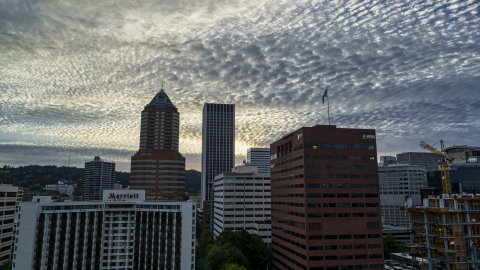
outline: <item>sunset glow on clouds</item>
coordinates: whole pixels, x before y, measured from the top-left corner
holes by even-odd
[[[164,89],[181,113],[180,152],[187,157],[187,167],[198,169],[200,164],[202,107],[204,103],[236,103],[236,152],[240,161],[249,147],[265,147],[285,133],[303,126],[328,123],[326,105],[321,102],[324,89],[329,86],[331,123],[341,127],[376,128],[379,154],[395,154],[404,151],[422,151],[418,145],[421,140],[434,143],[443,138],[448,146],[455,144],[480,145],[480,68],[480,1],[289,1],[285,0],[181,1],[33,1],[0,0],[0,165],[54,164],[64,165],[72,149],[72,165],[82,167],[84,161],[98,155],[117,162],[119,170],[129,170],[130,156],[138,149],[140,112],[164,84]]]

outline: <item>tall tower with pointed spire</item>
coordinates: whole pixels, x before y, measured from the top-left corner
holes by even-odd
[[[149,104],[147,104],[141,114],[140,142],[139,149],[131,158],[131,164],[130,185],[132,189],[141,189],[146,190],[146,200],[154,200],[183,201],[185,185],[185,158],[178,152],[179,144],[179,112],[162,88],[152,100]]]

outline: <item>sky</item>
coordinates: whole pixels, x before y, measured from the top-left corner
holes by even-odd
[[[249,147],[266,147],[284,134],[301,127],[328,123],[327,103],[322,104],[323,91],[328,87],[331,124],[339,127],[376,129],[378,156],[411,151],[423,152],[418,143],[423,140],[435,145],[442,138],[446,145],[480,145],[480,1],[452,1],[356,0],[349,1],[281,0],[123,0],[107,1],[71,0],[0,0],[0,165],[69,165],[80,167],[97,155],[117,163],[117,170],[129,171],[131,155],[138,149],[141,111],[162,87],[180,112],[180,151],[187,159],[187,169],[200,169],[202,109],[204,103],[234,103],[236,107],[236,146],[237,164],[242,161]]]

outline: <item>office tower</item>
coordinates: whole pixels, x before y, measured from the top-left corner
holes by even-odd
[[[400,206],[404,206],[408,198],[411,198],[414,205],[421,205],[421,200],[420,189],[427,188],[427,184],[426,171],[425,167],[416,165],[399,165],[379,166],[380,201],[382,218],[385,224],[395,225],[407,227],[407,220],[405,211],[400,210]]]
[[[48,198],[34,197],[34,202],[22,204],[19,219],[19,225],[12,269],[99,269],[130,269],[134,270],[149,269],[167,269],[190,270],[195,269],[195,221],[194,217],[195,205],[191,202],[171,202],[145,201],[145,190],[108,190],[103,192],[103,201],[95,202],[53,202]]]
[[[258,172],[261,173],[270,173],[270,149],[268,148],[251,148],[247,150],[247,158],[246,162],[250,164],[256,165],[258,168]]]
[[[271,226],[270,222],[271,218],[270,177],[270,173],[259,173],[257,167],[249,164],[245,164],[232,169],[232,172],[225,172],[215,177],[214,184],[214,227],[213,232],[216,237],[225,229],[229,229],[233,231],[242,229],[247,231],[252,234],[257,234],[267,243],[271,243]]]
[[[85,200],[101,200],[103,192],[103,190],[111,189],[115,182],[115,162],[107,162],[98,156],[95,156],[93,160],[85,162],[85,179],[84,179],[82,199]]]
[[[436,154],[427,152],[404,152],[406,153],[397,154],[397,163],[400,164],[418,165],[423,166],[426,168],[427,172],[439,170],[439,159],[440,159]]]
[[[185,159],[179,152],[179,113],[177,109],[162,88],[152,100],[149,104],[147,104],[141,114],[141,122],[139,150],[132,156],[131,162],[130,185],[132,189],[137,189],[146,190],[146,200],[155,200],[180,201],[184,200],[185,184]]]
[[[12,247],[14,242],[15,234],[15,214],[18,209],[17,208],[18,204],[22,201],[19,192],[19,188],[9,185],[5,185],[1,184],[0,187],[0,224],[1,228],[0,233],[0,265],[5,263],[11,259]]]
[[[346,269],[383,269],[382,227],[381,223],[378,173],[375,129],[352,129],[338,128],[333,125],[318,125],[313,127],[304,127],[285,135],[270,145],[271,153],[272,257],[273,269],[341,270]]]
[[[211,195],[213,191],[213,183],[215,176],[224,172],[228,172],[234,167],[235,155],[235,104],[214,104],[206,103],[203,108],[202,131],[202,169],[201,190],[203,213],[203,224],[204,229],[211,229],[213,222],[210,213],[212,212]]]

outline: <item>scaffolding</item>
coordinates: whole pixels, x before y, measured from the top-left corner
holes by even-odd
[[[453,195],[443,194],[442,197],[431,197],[423,200],[423,206],[412,206],[412,202],[410,198],[405,206],[400,208],[407,211],[409,232],[411,233],[410,243],[405,246],[410,249],[411,255],[422,257],[428,259],[429,269],[463,270],[480,269],[479,259],[480,225],[480,195],[463,194],[461,195]]]

